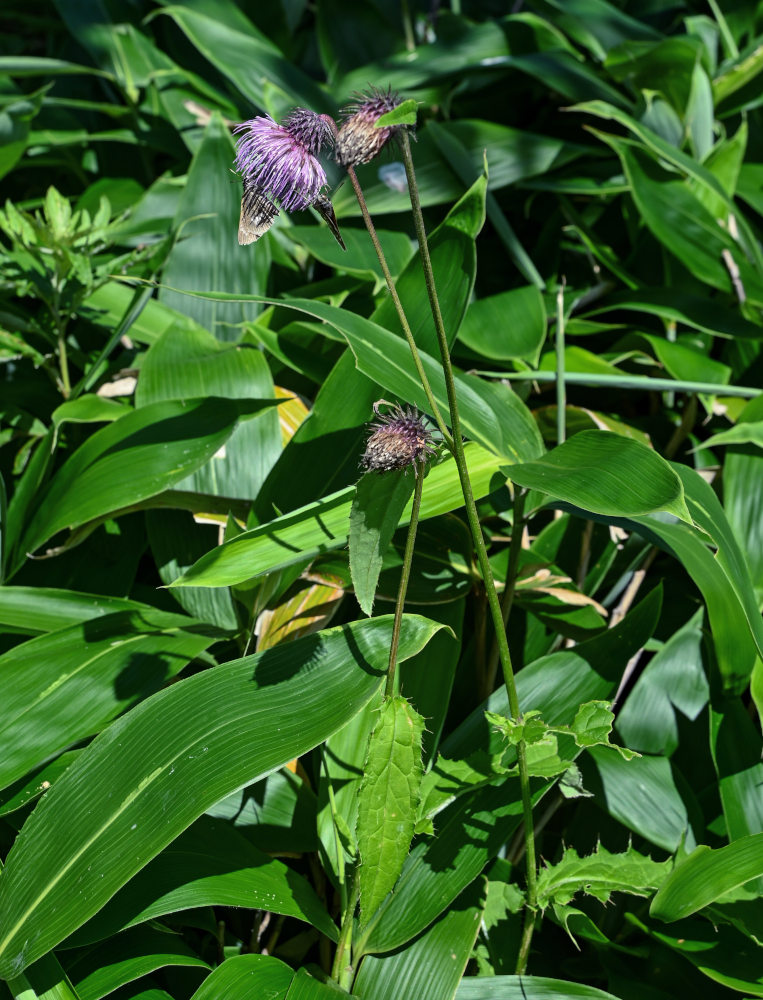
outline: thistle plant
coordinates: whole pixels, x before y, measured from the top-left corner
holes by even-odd
[[[345,109],[344,121],[337,137],[336,160],[346,167],[358,199],[362,214],[380,261],[391,296],[434,416],[456,463],[467,515],[494,628],[498,655],[501,664],[511,715],[517,723],[521,722],[518,697],[502,608],[499,600],[475,503],[464,451],[453,370],[451,363],[447,336],[439,304],[413,164],[406,112],[396,94],[373,89]],[[403,155],[421,261],[438,342],[448,402],[450,433],[437,407],[403,308],[396,291],[354,170],[356,166],[367,162],[380,152],[392,137],[398,142]],[[534,832],[526,743],[521,737],[516,744],[518,771],[522,797],[526,870],[526,918],[517,964],[517,973],[522,974],[526,969],[535,921],[537,886]],[[516,523],[513,531],[520,530]],[[415,123],[415,111],[411,123]]]

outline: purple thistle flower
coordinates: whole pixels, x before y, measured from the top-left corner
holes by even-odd
[[[416,408],[394,405],[387,415],[382,416],[379,411],[380,405],[386,400],[379,400],[374,405],[374,411],[380,419],[371,424],[371,433],[368,439],[365,451],[360,461],[361,467],[366,470],[380,472],[403,469],[412,466],[416,475],[416,463],[425,463],[436,451],[430,432],[426,427]]]
[[[244,179],[245,185],[272,200],[278,201],[283,209],[289,212],[306,208],[316,201],[327,181],[325,172],[316,157],[324,145],[334,143],[335,127],[331,117],[300,108],[293,110],[281,126],[271,118],[259,116],[235,126],[234,132],[241,134],[237,141],[236,168]]]
[[[343,123],[336,138],[336,160],[341,166],[348,167],[367,163],[377,155],[388,140],[398,131],[399,126],[376,128],[375,123],[381,116],[397,107],[401,103],[398,95],[389,88],[386,92],[372,87],[367,93],[355,94],[356,101],[343,109]]]

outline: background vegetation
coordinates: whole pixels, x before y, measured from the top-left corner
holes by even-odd
[[[225,0],[28,3],[0,11],[0,239],[0,623],[0,996],[65,998],[326,997],[344,988],[368,1000],[584,997],[762,996],[763,795],[759,713],[763,704],[763,404],[761,400],[763,153],[760,124],[763,24],[754,3],[576,0],[434,4]],[[232,173],[232,123],[301,106],[332,115],[370,84],[419,103],[414,159],[447,333],[451,341],[472,487],[508,620],[524,728],[512,725],[454,461],[443,448],[428,474],[401,638],[402,692],[424,719],[422,777],[416,734],[367,750],[379,711],[408,514],[391,506],[383,478],[357,468],[376,399],[427,406],[350,185],[336,164],[326,163],[346,252],[312,213],[281,214],[269,234],[247,248],[236,243],[241,184]],[[436,345],[398,150],[357,171],[438,400],[444,398]],[[539,875],[528,975],[516,976],[526,885],[516,743],[529,750]],[[352,574],[384,557],[354,594],[347,549],[352,503],[395,534],[387,550],[362,529]],[[355,926],[352,872],[359,841],[366,876]],[[335,961],[336,941],[354,927],[350,970]],[[412,847],[389,818],[393,801],[413,836]]]

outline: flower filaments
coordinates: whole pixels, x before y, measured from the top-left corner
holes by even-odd
[[[374,404],[374,411],[380,419],[371,424],[371,433],[367,442],[365,451],[359,463],[364,470],[381,472],[404,469],[412,466],[416,473],[416,463],[425,463],[436,451],[431,436],[416,408],[395,405],[388,414],[382,416],[379,412],[379,407],[383,400]]]
[[[291,112],[281,125],[269,117],[260,116],[235,126],[234,132],[239,134],[235,164],[244,181],[245,189],[255,190],[268,199],[279,202],[282,208],[289,212],[307,208],[318,199],[327,181],[325,172],[317,157],[324,145],[334,145],[335,126],[331,118],[299,107]]]
[[[340,165],[346,167],[354,167],[368,162],[377,155],[388,140],[397,130],[398,126],[376,128],[375,123],[381,116],[397,107],[400,103],[399,96],[390,89],[385,92],[372,88],[367,94],[358,94],[355,103],[346,107],[343,112],[344,121],[337,135],[335,158]]]

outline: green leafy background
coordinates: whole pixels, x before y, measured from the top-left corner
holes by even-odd
[[[0,619],[0,997],[171,1000],[264,996],[311,1000],[338,995],[330,975],[355,862],[360,862],[360,908],[345,987],[364,1000],[509,1000],[763,996],[763,813],[760,714],[763,710],[763,353],[762,19],[754,4],[569,0],[413,2],[325,0],[12,3],[0,10]],[[401,697],[381,699],[413,482],[360,474],[358,462],[377,399],[428,408],[350,184],[330,157],[324,165],[347,252],[312,213],[281,214],[262,240],[237,245],[240,181],[232,172],[235,123],[304,106],[333,116],[367,86],[391,87],[417,111],[415,167],[456,380],[469,471],[499,590],[514,590],[508,632],[530,758],[541,893],[527,976],[515,976],[525,896],[516,743],[454,465],[443,447],[427,472],[400,646]],[[393,144],[357,172],[440,408],[447,400],[398,150]],[[523,537],[516,564],[509,557],[510,536]]]

